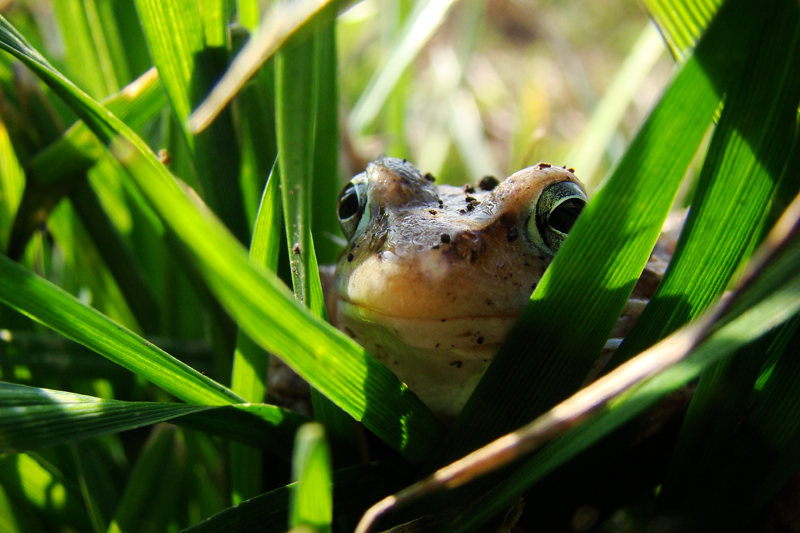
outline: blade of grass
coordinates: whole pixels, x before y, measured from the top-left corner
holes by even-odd
[[[219,0],[207,0],[202,6],[195,0],[136,0],[136,5],[151,55],[191,153],[198,178],[202,186],[201,195],[241,242],[246,242],[249,233],[244,214],[239,181],[239,150],[230,112],[226,112],[208,131],[195,135],[186,128],[186,122],[191,110],[216,82],[227,64],[226,22]]]
[[[683,60],[687,58],[695,44],[713,18],[722,3],[722,0],[643,0],[643,4],[661,31],[664,38],[674,57]]]
[[[694,155],[725,89],[737,80],[745,63],[740,54],[747,49],[764,14],[760,9],[754,13],[747,9],[748,4],[733,0],[720,12],[691,60],[686,63],[628,149],[625,156],[604,185],[587,206],[532,295],[529,304],[453,426],[445,451],[449,461],[523,424],[577,390],[601,350],[653,248],[687,166]],[[747,31],[728,31],[747,26]]]
[[[301,427],[297,433],[292,465],[293,482],[290,503],[289,524],[292,528],[308,524],[315,531],[325,533],[331,531],[332,513],[332,483],[330,454],[325,437],[324,426],[311,422]]]
[[[251,266],[243,249],[210,213],[200,211],[186,196],[144,143],[125,125],[69,83],[39,56],[5,20],[0,17],[0,47],[20,58],[78,112],[104,142],[112,143],[112,151],[128,172],[130,177],[164,222],[190,251],[200,267],[203,278],[244,330],[263,347],[277,354],[305,379],[392,446],[411,459],[421,460],[429,453],[442,430],[441,424],[416,396],[397,380],[393,374],[342,333],[304,311],[277,278]]]
[[[778,186],[793,141],[800,91],[800,29],[797,25],[800,15],[797,5],[791,2],[772,2],[759,7],[769,13],[763,29],[770,37],[759,40],[750,51],[742,81],[732,86],[710,145],[688,216],[668,269],[646,309],[613,357],[611,364],[616,365],[635,355],[698,315],[725,289],[748,248],[752,237],[769,208],[769,199]],[[796,182],[795,176],[783,176]]]
[[[337,522],[345,532],[353,529],[354,522],[374,498],[388,493],[393,487],[398,479],[403,477],[406,472],[401,462],[392,462],[370,463],[333,471],[333,487],[334,505],[337,510]],[[183,533],[226,533],[232,531],[260,531],[264,533],[283,533],[289,529],[289,508],[290,494],[293,489],[291,485],[276,489],[241,503],[187,529]]]
[[[4,256],[0,256],[0,300],[37,321],[125,367],[187,402],[211,405],[238,403],[244,401],[229,390],[177,360],[137,335],[117,324],[93,309],[84,305],[71,295],[18,265]]]
[[[250,261],[273,272],[277,270],[281,225],[281,214],[280,195],[278,188],[279,178],[273,172],[264,190],[250,248]],[[267,375],[269,360],[269,355],[244,332],[239,329],[234,356],[232,374],[232,390],[250,402],[263,402],[267,389]],[[230,463],[232,500],[235,504],[261,493],[261,453],[251,448],[232,443],[230,451]]]
[[[350,0],[300,0],[287,3],[276,3],[270,11],[265,13],[257,31],[237,55],[224,75],[214,87],[210,94],[192,114],[188,122],[188,130],[197,133],[207,128],[227,104],[262,65],[291,37],[295,36],[297,43],[316,33],[318,27],[332,23],[337,12],[350,4]]]
[[[318,52],[321,42],[315,37],[299,42],[291,40],[276,54],[276,116],[278,151],[284,218],[294,295],[301,304],[306,305],[316,317],[326,320],[326,312],[312,234],[312,191],[314,159],[314,146],[318,93],[317,83],[319,66]],[[312,390],[312,401],[316,419],[323,423],[331,434],[342,440],[355,440],[352,418],[340,410],[316,390]],[[336,176],[319,176],[327,181]]]
[[[402,35],[391,56],[370,81],[348,117],[348,126],[351,134],[359,135],[373,121],[382,108],[387,98],[405,70],[414,60],[444,19],[455,0],[422,0],[415,7],[413,12],[408,18]]]

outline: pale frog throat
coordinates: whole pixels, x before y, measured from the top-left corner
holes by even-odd
[[[340,196],[337,213],[348,244],[336,265],[331,317],[334,323],[398,375],[435,413],[446,420],[457,416],[525,306],[530,296],[588,199],[583,186],[571,169],[553,167],[545,162],[519,171],[499,184],[494,178],[484,178],[478,185],[459,187],[440,185],[405,160],[383,158],[369,164],[366,171],[352,179]]]

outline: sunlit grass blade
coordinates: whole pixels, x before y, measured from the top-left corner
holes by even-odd
[[[6,250],[11,236],[11,228],[21,200],[25,183],[25,179],[22,169],[14,151],[8,131],[4,123],[0,119],[0,249]]]
[[[188,129],[196,134],[205,129],[225,107],[228,103],[261,66],[269,58],[293,35],[297,35],[297,43],[307,38],[319,27],[332,22],[335,18],[337,11],[349,4],[349,0],[304,0],[288,3],[276,3],[271,11],[266,12],[256,31],[248,42],[239,52],[224,75],[214,87],[208,96],[189,118]]]
[[[186,121],[192,109],[210,89],[224,70],[228,60],[226,18],[218,1],[205,2],[203,6],[195,0],[135,0],[143,30],[151,55],[191,153],[197,175],[202,187],[201,196],[241,242],[248,241],[249,233],[244,214],[239,179],[239,150],[231,114],[227,111],[209,130],[197,135],[186,129]]]
[[[422,48],[442,22],[456,0],[421,0],[406,21],[404,30],[399,42],[384,66],[377,71],[348,117],[348,126],[351,134],[359,135],[375,119],[404,71],[414,60]]]
[[[305,425],[298,430],[292,464],[294,482],[290,502],[289,525],[293,527],[308,525],[318,532],[330,532],[332,517],[332,493],[331,460],[323,426],[315,423]]]
[[[792,145],[800,96],[800,29],[797,25],[800,15],[797,5],[791,2],[774,2],[759,8],[770,12],[764,26],[770,38],[761,39],[750,51],[742,82],[733,86],[727,95],[723,112],[713,136],[681,238],[678,242],[669,268],[647,307],[612,359],[612,364],[619,364],[643,350],[701,313],[727,286],[769,208],[769,199],[777,188]],[[782,177],[797,182],[794,176]]]
[[[244,401],[227,389],[164,352],[146,340],[117,324],[54,285],[28,271],[4,256],[0,256],[0,300],[21,312],[69,338],[89,348],[151,381],[165,390],[190,403],[213,405],[240,403]]]
[[[3,422],[0,432],[0,453],[20,452],[87,439],[98,435],[128,430],[188,414],[205,410],[211,407],[175,403],[129,402],[102,399],[58,391],[29,387],[0,382],[0,412]]]
[[[723,2],[720,0],[644,0],[642,2],[661,31],[668,46],[676,58],[685,59],[712,19]]]
[[[21,256],[33,232],[40,227],[43,220],[64,196],[74,189],[77,184],[86,179],[86,172],[106,154],[106,150],[84,123],[79,122],[67,130],[59,140],[45,148],[31,159],[25,167],[26,183],[25,191],[19,211],[15,219],[12,236],[7,250],[10,257],[17,258]],[[132,128],[137,128],[154,117],[163,106],[166,100],[155,69],[151,69],[118,93],[104,101],[107,108]]]
[[[745,61],[731,50],[745,51],[764,13],[760,9],[753,13],[739,2],[729,2],[714,22],[692,58],[686,63],[646,122],[609,179],[589,203],[532,295],[531,300],[503,346],[454,425],[447,454],[451,460],[482,444],[522,425],[577,390],[600,352],[620,314],[652,250],[684,174],[701,141],[722,94],[741,74]],[[729,29],[741,27],[745,20],[749,31],[733,33]],[[657,145],[652,144],[653,137],[660,139]]]

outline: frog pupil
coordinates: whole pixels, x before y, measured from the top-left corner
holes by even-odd
[[[359,210],[359,202],[357,193],[354,186],[350,185],[345,191],[341,197],[339,204],[338,213],[340,220],[346,220],[357,214]]]
[[[561,203],[552,211],[548,219],[548,224],[554,229],[564,234],[568,234],[585,205],[584,200],[577,198],[572,198]]]

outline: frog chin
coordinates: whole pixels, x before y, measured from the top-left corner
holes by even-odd
[[[409,386],[432,411],[445,421],[453,420],[460,411],[498,351],[518,316],[476,316],[434,319],[424,318],[393,317],[361,305],[339,299],[335,315],[339,327],[358,342]]]

